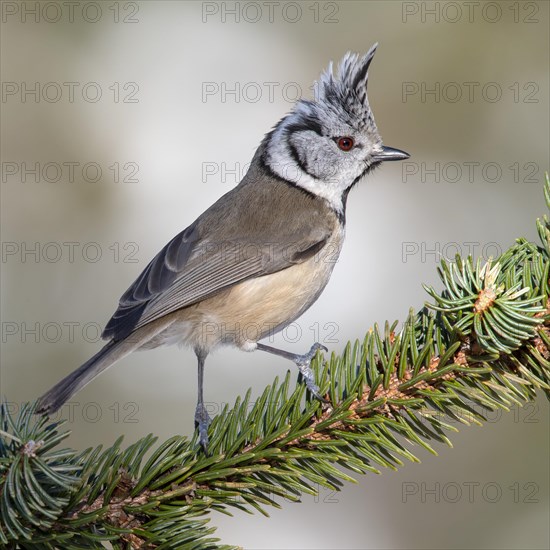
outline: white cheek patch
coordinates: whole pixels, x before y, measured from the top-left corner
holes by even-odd
[[[268,145],[266,153],[266,162],[273,172],[285,180],[293,182],[298,186],[328,201],[332,208],[338,212],[343,213],[342,195],[348,185],[347,181],[353,181],[353,176],[351,179],[347,173],[341,173],[338,178],[334,178],[329,181],[326,181],[314,178],[302,170],[290,153],[286,141],[281,134],[283,130],[279,129],[272,137]]]

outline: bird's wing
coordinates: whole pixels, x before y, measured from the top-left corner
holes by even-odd
[[[331,232],[329,228],[314,227],[306,217],[286,232],[277,227],[278,233],[271,232],[269,227],[264,226],[260,232],[245,238],[234,235],[214,241],[207,237],[201,238],[197,221],[173,239],[162,249],[120,299],[119,307],[105,328],[103,337],[116,340],[123,339],[136,329],[165,315],[203,300],[246,279],[275,272],[305,261],[320,251],[330,237]],[[275,235],[268,242],[267,235]]]

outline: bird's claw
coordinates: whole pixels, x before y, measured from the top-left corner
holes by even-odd
[[[327,352],[328,348],[321,344],[316,342],[312,346],[308,352],[302,355],[296,355],[296,363],[298,367],[305,366],[309,366],[312,360],[316,356],[317,351],[321,350]]]
[[[315,377],[310,365],[318,350],[328,351],[328,349],[323,345],[319,343],[314,343],[310,350],[306,353],[302,355],[297,355],[295,361],[301,374],[304,379],[307,388],[315,398],[324,403],[329,403],[320,393],[320,390],[315,381]]]

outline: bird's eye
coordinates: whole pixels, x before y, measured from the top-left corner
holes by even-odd
[[[354,144],[354,142],[353,138],[346,136],[345,137],[341,137],[337,139],[337,144],[339,148],[343,151],[349,151],[353,148]]]

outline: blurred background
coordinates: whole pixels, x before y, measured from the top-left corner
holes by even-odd
[[[486,258],[497,255],[520,237],[537,240],[535,220],[546,212],[542,191],[543,172],[549,169],[549,2],[321,2],[6,2],[2,2],[1,239],[2,243],[0,392],[15,408],[41,394],[100,348],[99,334],[123,292],[159,249],[240,179],[263,135],[290,109],[297,96],[311,97],[311,85],[330,60],[338,61],[347,50],[365,52],[376,40],[380,45],[370,70],[369,97],[384,143],[410,152],[408,162],[385,164],[349,195],[347,240],[332,279],[321,298],[301,319],[275,338],[274,344],[302,353],[317,339],[339,354],[348,340],[361,339],[372,324],[406,318],[409,307],[420,308],[427,298],[420,283],[440,286],[435,269],[440,259],[462,253]],[[536,402],[508,413],[494,413],[483,427],[462,427],[452,438],[454,449],[437,446],[438,458],[414,448],[422,463],[363,477],[337,494],[321,489],[319,498],[304,497],[302,505],[286,502],[267,519],[259,515],[213,516],[221,540],[250,549],[549,548],[549,406],[542,394]],[[196,395],[196,360],[192,351],[174,347],[130,355],[79,393],[62,411],[73,432],[68,444],[78,448],[111,443],[123,432],[128,443],[152,431],[162,440],[174,434],[191,434]],[[213,415],[251,386],[255,397],[277,376],[294,369],[278,357],[223,349],[207,358],[206,400]]]

